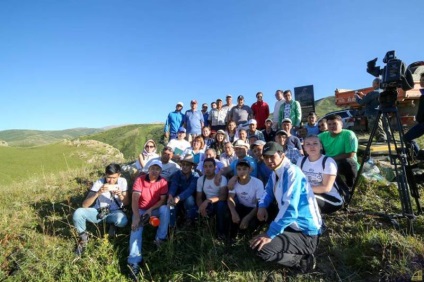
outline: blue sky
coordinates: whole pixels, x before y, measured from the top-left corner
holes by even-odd
[[[245,96],[248,106],[255,102],[255,92],[262,91],[272,110],[275,101],[274,94],[276,89],[292,89],[299,86],[314,85],[315,99],[332,96],[336,88],[356,89],[370,86],[373,77],[366,72],[366,62],[376,57],[380,66],[386,51],[393,50],[407,64],[424,59],[422,29],[422,16],[424,1],[323,0],[319,1],[183,0],[118,1],[96,0],[25,1],[1,0],[0,5],[0,92],[2,103],[0,130],[19,129],[57,130],[80,127],[96,128],[114,125],[163,122],[178,100],[185,103],[184,111],[188,109],[190,99],[209,103],[228,94]]]

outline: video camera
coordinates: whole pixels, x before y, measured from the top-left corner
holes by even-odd
[[[372,60],[367,63],[367,72],[376,77],[382,76],[380,86],[384,91],[380,95],[380,105],[383,107],[394,107],[397,99],[397,88],[401,88],[405,91],[412,89],[414,85],[414,83],[411,71],[409,70],[401,60],[396,58],[394,49],[393,51],[388,51],[382,61],[387,65],[382,69],[376,65],[377,58]]]

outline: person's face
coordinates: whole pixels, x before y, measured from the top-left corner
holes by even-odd
[[[153,152],[155,149],[155,145],[152,143],[150,142],[145,145],[145,150],[148,152]]]
[[[202,130],[202,135],[206,137],[209,137],[211,132],[210,133],[210,129],[208,127],[204,127]]]
[[[217,104],[214,102],[211,103],[211,108],[214,109],[218,108],[217,107]]]
[[[275,136],[275,142],[276,142],[283,146],[285,145],[287,138],[288,137],[284,134],[279,134]]]
[[[326,121],[320,121],[318,125],[320,131],[323,132],[328,130],[327,123]]]
[[[208,109],[209,108],[205,105],[203,106],[202,107],[202,111],[206,112]]]
[[[253,148],[253,153],[255,157],[257,160],[261,160],[262,158],[263,145],[258,145]]]
[[[338,120],[327,120],[328,131],[329,131],[334,134],[337,134],[341,132],[342,130],[342,122]]]
[[[249,124],[249,128],[252,132],[255,131],[256,131],[257,125],[258,124],[251,123],[253,124]]]
[[[272,170],[273,170],[278,167],[281,163],[284,157],[284,154],[276,152],[274,155],[270,156],[263,156],[265,164]]]
[[[286,102],[290,102],[292,100],[292,96],[290,92],[286,92],[288,93],[283,94],[284,98],[285,98]]]
[[[112,184],[112,185],[117,183],[118,179],[119,178],[121,174],[119,173],[115,173],[113,174],[108,174],[105,176],[106,180],[106,181],[108,184]]]
[[[420,79],[420,86],[423,87],[424,87],[424,77],[423,75]]]
[[[226,101],[228,105],[232,104],[232,97],[226,97]]]
[[[216,135],[216,138],[218,142],[223,142],[223,141],[225,138],[226,137],[222,134],[220,133]]]
[[[304,140],[304,148],[306,152],[309,156],[320,156],[322,147],[320,141],[318,137],[309,137]]]
[[[245,105],[244,104],[244,99],[238,99],[237,101],[239,106]]]
[[[193,149],[200,149],[201,145],[201,141],[197,138],[195,138],[194,140],[193,138],[192,145]]]
[[[211,177],[209,176],[213,176],[215,172],[215,167],[211,161],[207,161],[203,163],[203,170],[205,175]]]
[[[189,162],[183,161],[181,164],[181,169],[184,174],[189,174],[191,172],[192,168],[192,164]]]
[[[197,103],[191,103],[191,108],[193,109],[197,109]]]
[[[218,100],[217,103],[217,107],[218,109],[222,108],[223,102],[220,100]]]
[[[230,123],[229,121],[228,127],[230,130],[234,130],[236,127],[236,123],[232,121]]]
[[[247,136],[247,132],[245,130],[241,130],[240,132],[239,130],[239,138],[243,140],[246,140]]]
[[[232,145],[229,143],[225,145],[224,148],[225,151],[227,155],[232,155],[234,150]]]
[[[272,126],[272,122],[270,121],[266,121],[265,124],[266,129],[267,128],[271,128]]]
[[[290,132],[292,128],[292,124],[289,122],[283,122],[282,125],[282,129],[288,133],[290,133]]]
[[[308,118],[308,122],[310,125],[314,125],[316,122],[316,116],[314,115],[309,115]]]
[[[158,178],[160,174],[161,170],[161,168],[159,166],[155,165],[149,167],[148,172],[150,180],[154,180]]]
[[[240,158],[244,158],[246,155],[246,150],[248,150],[244,147],[236,147],[234,148],[236,156]]]
[[[250,168],[246,166],[242,165],[240,165],[236,167],[236,172],[238,177],[242,179],[246,179],[249,176],[250,172]]]
[[[177,111],[181,111],[183,107],[182,106],[178,104],[177,106],[176,104],[176,109]]]
[[[213,151],[214,150],[206,150],[205,155],[206,158],[215,158],[216,156]]]
[[[276,91],[275,96],[278,101],[282,100],[283,98],[283,93],[279,91]]]
[[[177,139],[180,140],[184,139],[186,135],[186,133],[184,132],[178,132],[177,135]]]
[[[263,101],[263,95],[262,94],[258,94],[257,97],[257,101],[260,101],[258,102]]]
[[[165,164],[169,162],[169,161],[173,156],[173,152],[169,150],[164,150],[166,151],[162,151],[161,160],[162,163]]]

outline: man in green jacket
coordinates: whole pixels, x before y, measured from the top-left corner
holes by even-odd
[[[293,99],[292,100],[292,95],[290,90],[287,90],[283,92],[284,99],[285,97],[285,102],[281,105],[279,111],[278,128],[281,129],[282,121],[283,119],[288,118],[292,121],[293,127],[295,129],[297,129],[300,125],[302,115],[301,111],[301,107],[299,103]]]

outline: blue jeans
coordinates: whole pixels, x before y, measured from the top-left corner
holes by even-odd
[[[175,218],[173,219],[175,223],[176,222],[176,218],[178,214],[181,207],[183,206],[185,211],[186,211],[186,218],[189,219],[195,219],[197,214],[197,211],[198,209],[193,196],[190,196],[186,199],[181,201],[175,206],[175,210],[174,214]]]
[[[73,223],[77,230],[78,234],[80,234],[86,231],[86,222],[98,223],[105,220],[108,224],[113,224],[117,227],[124,227],[128,221],[127,217],[123,211],[119,209],[112,211],[105,217],[101,221],[97,217],[98,211],[94,208],[78,208],[73,215]]]
[[[217,231],[218,235],[223,235],[227,234],[228,231],[226,227],[229,225],[225,224],[225,223],[227,208],[227,201],[219,201],[215,203],[209,203],[206,209],[207,213],[209,217],[215,215],[216,215]]]
[[[137,264],[141,263],[142,259],[142,234],[144,228],[141,226],[134,231],[132,229],[130,236],[129,251],[128,264]],[[167,237],[170,216],[169,212],[169,208],[167,205],[163,205],[158,208],[153,210],[151,215],[159,217],[160,221],[159,226],[157,230],[155,239],[165,240]],[[139,209],[140,217],[147,211]]]

